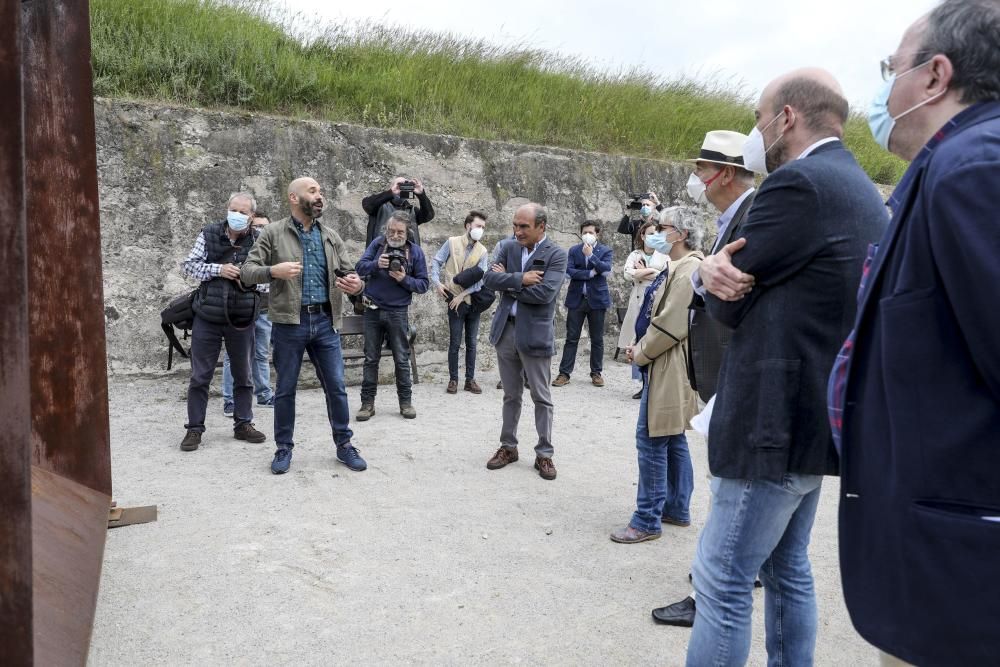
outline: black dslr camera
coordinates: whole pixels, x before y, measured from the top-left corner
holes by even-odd
[[[396,248],[388,247],[385,253],[389,262],[388,270],[391,272],[405,272],[407,267],[406,254],[405,250],[402,248]]]
[[[399,192],[399,197],[403,199],[412,199],[415,188],[415,184],[414,181],[409,180],[400,181],[398,188]]]
[[[638,210],[642,208],[642,200],[651,198],[650,197],[649,193],[635,193],[630,195],[631,199],[627,204],[626,208],[630,210]]]

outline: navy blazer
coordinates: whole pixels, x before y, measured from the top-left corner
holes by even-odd
[[[555,327],[554,323],[557,297],[566,275],[567,253],[546,237],[538,245],[527,269],[531,270],[537,261],[544,271],[543,282],[526,288],[522,284],[522,247],[516,240],[506,239],[501,241],[493,256],[494,260],[504,266],[505,272],[488,271],[483,278],[486,287],[495,291],[499,297],[499,303],[494,313],[490,333],[491,345],[497,345],[505,327],[510,324],[508,320],[515,300],[518,305],[514,325],[516,349],[525,356],[550,357],[555,355]]]
[[[589,264],[583,252],[583,243],[569,248],[567,274],[570,280],[565,301],[566,309],[577,309],[582,306],[583,286],[586,285],[588,302],[592,309],[606,309],[610,307],[611,302],[606,275],[612,271],[612,248],[599,243],[595,246]],[[592,270],[597,273],[591,275]]]
[[[837,474],[838,464],[826,410],[826,385],[835,357],[855,317],[857,288],[868,246],[885,231],[889,218],[878,191],[839,140],[821,145],[806,157],[786,163],[765,179],[736,237],[746,239],[746,245],[732,256],[733,265],[757,278],[753,291],[737,302],[724,302],[709,293],[705,302],[710,315],[734,330],[721,367],[708,441],[711,474],[727,478],[780,480],[786,473]]]
[[[892,198],[897,210],[870,271],[857,318],[855,343],[847,376],[841,446],[840,560],[846,602],[854,625],[867,641],[907,662],[919,665],[994,665],[1000,658],[1000,525],[979,517],[1000,515],[1000,224],[997,217],[997,194],[1000,190],[1000,102],[972,106],[954,118],[941,143],[915,160],[906,176]]]

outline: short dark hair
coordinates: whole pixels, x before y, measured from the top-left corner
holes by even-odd
[[[652,220],[646,221],[639,226],[635,233],[635,236],[633,242],[634,249],[640,250],[644,250],[644,244],[642,240],[642,232],[648,228],[658,228],[658,219],[654,219]]]
[[[925,62],[937,54],[943,54],[951,61],[954,71],[951,82],[953,87],[961,92],[960,102],[964,104],[1000,100],[1000,4],[994,0],[946,0],[930,13],[920,49],[914,56],[913,64]]]
[[[253,217],[258,218],[265,218],[269,220],[270,220],[270,217],[265,211],[258,209],[255,213]]]
[[[777,115],[785,105],[791,106],[802,114],[805,126],[814,132],[830,136],[841,136],[849,113],[849,104],[844,97],[831,88],[809,77],[797,76],[786,81],[778,89],[774,97],[773,110]]]
[[[476,210],[471,210],[466,217],[463,224],[467,227],[477,218],[482,219],[484,222],[488,219],[486,214]]]
[[[581,222],[579,227],[581,234],[584,228],[589,227],[594,227],[596,232],[600,233],[601,229],[601,225],[600,221],[596,220],[585,220]]]

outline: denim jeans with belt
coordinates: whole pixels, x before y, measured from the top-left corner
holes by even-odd
[[[339,446],[350,444],[353,434],[349,426],[350,413],[344,378],[344,366],[340,334],[333,328],[330,315],[326,312],[309,313],[302,310],[299,325],[274,323],[272,330],[273,359],[277,375],[277,388],[274,407],[274,430],[275,442],[278,448],[292,448],[295,419],[295,396],[304,351],[308,353],[325,394],[328,420],[331,426],[334,442]]]
[[[708,518],[700,536],[693,568],[693,583],[697,595],[696,616],[687,655],[688,667],[744,665],[748,658],[751,642],[752,591],[758,574],[764,586],[766,645],[769,666],[813,665],[817,619],[813,578],[807,551],[821,488],[822,476],[788,473],[779,481],[714,478],[711,483],[712,503]]]
[[[365,311],[364,320],[364,351],[365,355],[361,393],[362,403],[373,403],[377,392],[378,380],[378,372],[381,356],[383,338],[387,339],[395,364],[395,376],[398,398],[401,405],[411,403],[412,381],[409,359],[410,350],[407,335],[409,330],[407,318],[408,309],[399,309],[370,308]]]
[[[270,374],[269,355],[272,325],[266,313],[260,313],[255,321],[254,334],[254,358],[251,366],[254,389],[258,403],[265,403],[274,395],[270,383]],[[230,359],[227,351],[224,356],[223,371],[223,389],[222,393],[224,402],[233,402],[233,378],[230,367]]]
[[[457,381],[459,375],[458,370],[460,348],[463,340],[463,329],[466,349],[465,360],[465,380],[471,380],[475,379],[475,372],[477,352],[477,341],[480,323],[480,313],[474,313],[470,308],[463,306],[458,311],[448,308],[449,334],[448,363],[450,380]]]
[[[648,430],[648,382],[643,388],[636,430],[636,446],[638,453],[639,476],[636,509],[630,522],[631,527],[647,532],[661,533],[661,516],[684,522],[690,521],[690,499],[693,489],[693,470],[685,434],[651,437]]]

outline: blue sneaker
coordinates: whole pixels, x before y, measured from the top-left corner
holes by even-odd
[[[258,400],[257,405],[261,407],[274,407],[274,395],[264,400]]]
[[[273,474],[285,474],[289,469],[292,456],[292,449],[282,447],[276,450],[271,466],[271,470]]]
[[[337,458],[353,471],[364,471],[367,467],[367,463],[359,454],[358,450],[352,444],[348,443],[344,445],[338,445],[337,450]]]
[[[229,416],[233,416],[234,412],[234,401],[224,401],[223,410],[224,415]]]

